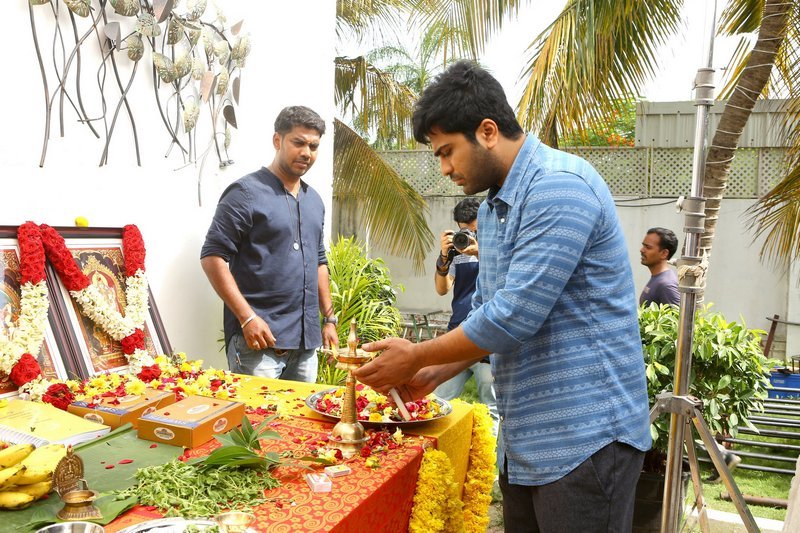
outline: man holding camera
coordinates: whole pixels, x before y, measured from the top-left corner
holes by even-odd
[[[448,331],[455,329],[467,316],[471,308],[472,297],[475,292],[479,266],[477,241],[475,237],[477,230],[477,217],[480,201],[475,198],[467,198],[460,201],[453,210],[453,217],[459,228],[457,232],[451,230],[445,231],[440,235],[441,251],[436,263],[435,287],[438,294],[443,297],[453,288],[452,315],[447,327]],[[486,405],[494,422],[494,431],[496,435],[498,419],[496,400],[489,357],[487,356],[440,385],[435,390],[436,395],[446,400],[451,400],[459,396],[470,376],[474,376],[480,401]]]

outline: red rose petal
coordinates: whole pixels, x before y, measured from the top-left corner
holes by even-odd
[[[119,461],[118,464],[129,464],[133,462],[133,460],[129,459],[123,459]]]
[[[115,468],[115,465],[107,465],[106,464],[105,469],[111,469]]]
[[[152,449],[157,447],[157,444],[151,444],[150,447]]]

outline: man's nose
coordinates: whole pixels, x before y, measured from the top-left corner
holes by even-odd
[[[445,176],[449,176],[453,173],[454,169],[452,165],[449,161],[443,158],[440,158],[441,173]]]

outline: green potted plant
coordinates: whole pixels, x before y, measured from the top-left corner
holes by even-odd
[[[398,291],[403,287],[393,285],[389,271],[382,259],[367,258],[363,244],[353,238],[344,238],[340,237],[327,254],[330,274],[330,286],[334,312],[338,319],[337,331],[341,346],[346,346],[351,320],[356,319],[358,329],[359,344],[398,335],[402,319],[399,311],[395,305]],[[346,373],[327,361],[327,357],[320,352],[318,374],[318,383],[343,384]]]
[[[747,328],[743,323],[729,322],[719,313],[713,312],[708,306],[695,311],[689,393],[703,401],[703,416],[711,431],[720,436],[736,436],[739,425],[753,426],[749,420],[750,412],[761,410],[766,393],[768,364],[760,344],[761,335],[766,332]],[[640,332],[642,339],[649,399],[651,408],[658,393],[672,390],[679,321],[678,307],[652,304],[639,309]],[[660,512],[667,452],[669,416],[664,413],[650,427],[653,443],[652,449],[646,454],[643,471],[637,491],[637,506],[634,522],[651,512],[641,507],[649,507]],[[655,519],[655,531],[659,530],[660,518]],[[647,531],[646,526],[635,531]]]

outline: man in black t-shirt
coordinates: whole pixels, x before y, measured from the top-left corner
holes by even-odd
[[[448,327],[448,331],[457,327],[468,315],[472,307],[471,300],[476,287],[479,266],[477,241],[474,236],[477,231],[477,216],[480,200],[473,198],[466,198],[456,205],[453,212],[454,219],[460,230],[469,230],[473,235],[469,235],[469,245],[460,251],[454,249],[453,240],[454,230],[443,231],[440,237],[441,251],[436,263],[435,284],[437,293],[443,296],[453,289],[452,314]],[[437,387],[435,391],[436,395],[446,400],[450,400],[459,396],[471,375],[475,377],[480,402],[487,404],[494,423],[496,433],[498,419],[495,394],[492,377],[490,359],[486,357]]]
[[[648,230],[642,242],[642,247],[640,251],[642,264],[648,267],[651,273],[651,278],[640,294],[639,305],[653,303],[679,305],[680,301],[677,275],[667,262],[677,250],[678,242],[676,235],[670,229],[656,227]]]

